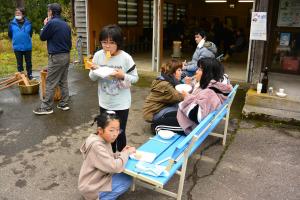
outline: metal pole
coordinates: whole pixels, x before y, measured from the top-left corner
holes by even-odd
[[[156,36],[157,32],[157,1],[159,0],[153,0],[153,20],[152,27],[153,31],[152,40],[152,71],[155,71],[156,61],[156,50],[157,38],[157,34]]]
[[[90,53],[90,49],[89,51],[90,46],[89,41],[90,37],[89,39],[89,17],[88,12],[89,14],[88,9],[88,0],[86,0],[85,3],[86,11],[85,9],[86,13],[85,12],[86,16],[86,28],[85,26],[86,30],[86,41],[87,55],[91,54]]]
[[[156,51],[157,53],[156,72],[158,72],[160,67],[159,64],[160,66],[160,53],[161,37],[161,23],[162,25],[161,21],[162,7],[161,0],[158,0],[158,6],[157,17],[158,15],[157,20],[157,25],[158,29],[157,30],[157,49]]]

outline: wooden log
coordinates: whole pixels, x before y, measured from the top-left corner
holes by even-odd
[[[4,86],[0,88],[0,91],[13,85],[23,81],[22,79],[18,80],[17,80]]]
[[[29,82],[28,78],[23,74],[21,74],[21,77],[25,85],[25,86],[29,86],[30,85]]]

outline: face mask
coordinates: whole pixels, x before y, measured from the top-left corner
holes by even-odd
[[[22,16],[15,16],[15,19],[20,20],[22,19]]]

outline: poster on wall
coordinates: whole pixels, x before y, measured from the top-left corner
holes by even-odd
[[[267,29],[266,31],[267,13],[265,12],[252,12],[251,24],[250,33],[250,40],[262,40],[266,41],[266,35]]]
[[[279,45],[282,46],[289,46],[290,40],[290,33],[287,33],[283,32],[281,33],[280,34],[280,40]]]
[[[277,22],[277,26],[288,27],[300,27],[300,1],[298,0],[280,0],[279,3],[278,18]]]

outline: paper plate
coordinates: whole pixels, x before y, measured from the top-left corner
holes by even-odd
[[[135,150],[137,151],[135,153],[130,155],[129,157],[134,160],[137,160],[146,162],[150,163],[154,161],[153,160],[156,158],[156,154],[155,153],[147,152],[139,150]]]
[[[276,92],[276,95],[280,97],[286,97],[288,95],[285,93]]]
[[[102,78],[105,78],[111,75],[115,70],[113,68],[105,67],[100,67],[92,71],[96,74],[96,75]]]
[[[166,139],[170,139],[176,134],[172,131],[168,130],[161,130],[157,132],[159,133],[158,134],[161,138]]]
[[[180,85],[176,85],[175,88],[178,92],[180,92],[184,91],[188,93],[189,92],[192,90],[192,86],[187,84],[178,84]]]

